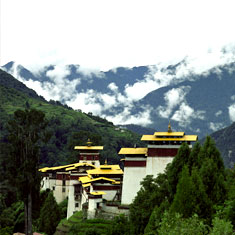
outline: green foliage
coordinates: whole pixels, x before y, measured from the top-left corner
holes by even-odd
[[[215,217],[212,221],[213,228],[212,229],[210,233],[210,235],[230,235],[235,234],[235,232],[233,232],[233,227],[230,221],[225,221],[227,220],[220,219],[217,217]]]
[[[189,170],[187,166],[185,165],[183,168],[181,176],[177,185],[177,190],[170,208],[171,212],[181,214],[184,218],[188,218],[189,217],[194,213],[195,203],[194,192],[194,188],[192,180],[189,174]]]
[[[67,213],[68,199],[66,198],[65,200],[60,203],[59,202],[59,206],[61,217],[62,218],[66,218],[67,217]]]
[[[110,233],[112,235],[130,235],[130,225],[128,220],[127,217],[125,217],[122,213],[121,215],[114,218]]]
[[[7,227],[1,228],[0,226],[0,235],[12,235],[13,233],[13,227]]]
[[[38,229],[43,232],[44,232],[49,235],[55,234],[54,233],[59,222],[61,218],[60,215],[60,209],[57,203],[56,202],[52,192],[50,192],[47,197],[42,208],[41,207],[39,221],[39,225]]]
[[[171,213],[179,212],[184,219],[190,218],[195,214],[206,223],[210,225],[216,206],[221,205],[225,200],[227,191],[225,185],[229,189],[229,185],[225,183],[225,171],[222,159],[212,140],[208,136],[202,148],[198,142],[194,146],[192,150],[190,150],[187,144],[182,144],[171,164],[168,165],[164,174],[160,174],[155,180],[152,176],[147,176],[142,183],[142,186],[136,197],[130,207],[130,217],[131,227],[134,234],[141,234],[145,231],[146,234],[150,234],[158,229],[162,220],[162,213],[170,208]],[[226,219],[233,219],[233,204],[231,201],[228,211]],[[233,182],[234,176],[230,173],[229,177],[229,182]],[[232,195],[234,191],[229,194]]]
[[[2,212],[0,216],[0,227],[5,228],[13,228],[11,229],[15,231],[13,232],[24,232],[24,203],[19,201],[19,202],[14,203],[9,207],[5,208]]]
[[[190,153],[190,149],[188,145],[185,143],[183,143],[179,149],[177,154],[174,158],[171,164],[168,165],[167,169],[167,173],[169,185],[170,198],[169,199],[171,203],[176,192],[176,189],[180,176],[182,170],[184,165],[187,165]],[[191,166],[187,166],[190,167],[191,169]],[[192,162],[191,160],[190,162]]]
[[[172,213],[165,212],[161,221],[159,229],[156,231],[152,231],[153,233],[151,234],[156,234],[156,232],[160,235],[187,235],[194,234],[201,235],[208,234],[208,229],[206,225],[199,219],[199,217],[195,215],[191,217],[186,219],[181,217],[179,214],[175,213],[171,214]]]
[[[95,219],[93,220],[81,220],[77,222],[79,223],[75,223],[70,227],[69,234],[73,235],[74,234],[85,235],[89,234],[102,235],[109,235],[110,233],[112,221],[109,221],[101,219]]]

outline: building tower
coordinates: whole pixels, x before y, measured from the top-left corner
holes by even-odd
[[[92,142],[88,138],[87,146],[75,146],[74,148],[75,150],[79,150],[79,162],[82,163],[88,163],[94,165],[95,167],[99,167],[100,166],[99,155],[100,155],[99,151],[103,150],[103,146],[92,146]]]
[[[154,135],[143,135],[141,140],[147,142],[147,147],[145,151],[144,148],[122,148],[118,154],[125,154],[124,175],[123,181],[122,196],[122,204],[130,204],[140,189],[140,183],[146,175],[153,175],[155,178],[159,173],[163,173],[168,163],[170,163],[176,155],[182,143],[186,142],[190,148],[192,147],[191,143],[197,141],[198,138],[197,135],[187,135],[183,132],[173,132],[169,123],[167,132],[155,132]]]

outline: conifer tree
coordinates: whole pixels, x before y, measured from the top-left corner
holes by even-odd
[[[181,171],[182,171],[184,164],[185,166],[188,162],[189,157],[190,153],[190,149],[187,143],[183,143],[179,149],[177,154],[174,158],[171,164],[168,165],[166,170],[167,172],[168,179],[169,185],[169,190],[170,194],[169,201],[172,202],[174,197],[174,195],[176,192],[176,187],[178,183]]]
[[[60,210],[58,205],[56,202],[52,192],[50,192],[44,203],[44,204],[40,211],[39,226],[39,230],[46,233],[46,234],[50,235],[54,234],[54,233],[59,222],[61,217],[60,212]]]
[[[172,204],[170,208],[170,211],[174,213],[178,213],[182,215],[183,217],[187,218],[191,216],[194,210],[195,203],[195,199],[193,195],[194,191],[193,183],[191,178],[189,174],[189,170],[186,164],[183,168],[182,173],[177,186],[177,191],[174,197],[173,203]]]
[[[8,122],[8,138],[10,145],[10,149],[8,159],[8,166],[7,166],[9,175],[8,176],[9,182],[16,190],[18,194],[20,200],[24,201],[25,213],[25,234],[32,234],[32,199],[35,192],[39,190],[40,180],[40,175],[38,171],[39,157],[39,149],[38,145],[40,141],[46,141],[46,134],[45,130],[47,123],[45,120],[45,116],[43,112],[33,109],[26,109],[25,111],[21,110],[17,110],[14,114],[13,119]]]
[[[206,195],[205,187],[203,183],[199,172],[197,168],[195,166],[192,170],[191,177],[193,185],[193,190],[194,204],[193,213],[197,214],[200,218],[204,218],[205,219],[209,217],[212,213],[212,208],[213,206],[210,199],[209,199],[207,193]]]

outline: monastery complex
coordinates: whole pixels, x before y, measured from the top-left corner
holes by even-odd
[[[52,190],[58,204],[68,197],[67,219],[75,212],[86,209],[88,218],[95,218],[100,212],[115,215],[122,213],[128,215],[128,205],[131,204],[141,187],[140,182],[148,175],[153,175],[155,178],[159,173],[163,173],[168,163],[172,161],[182,143],[185,142],[191,147],[192,142],[197,141],[197,135],[187,135],[183,132],[173,132],[169,123],[168,132],[156,132],[152,135],[143,135],[141,140],[147,142],[147,148],[121,148],[119,154],[124,156],[124,170],[121,169],[119,165],[108,165],[106,160],[105,165],[100,165],[99,156],[104,146],[93,146],[89,139],[86,146],[76,146],[73,148],[79,152],[79,162],[67,165],[55,167],[47,167],[40,169],[43,176],[42,183],[42,189],[48,189]]]

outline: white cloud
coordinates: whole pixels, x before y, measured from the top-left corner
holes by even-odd
[[[113,82],[111,83],[107,86],[111,91],[114,91],[112,92],[116,93],[118,92],[118,88],[116,84]]]
[[[119,124],[123,125],[128,124],[133,124],[145,126],[152,124],[151,117],[151,111],[152,111],[151,107],[145,107],[145,111],[139,113],[134,115],[132,115],[130,111],[131,107],[129,106],[124,108],[123,112],[118,114],[113,117],[114,116],[105,116],[107,119],[112,120],[115,124]]]
[[[59,65],[55,65],[53,70],[51,70],[47,71],[46,75],[50,78],[51,78],[52,81],[59,83],[63,82],[64,78],[70,74],[69,68],[67,66]]]
[[[161,106],[158,107],[157,111],[161,117],[165,118],[169,118],[170,115],[175,107],[179,104],[184,100],[186,94],[189,92],[190,88],[189,86],[183,86],[179,88],[174,88],[170,90],[166,93],[165,92],[164,98],[166,102],[166,106],[165,107]]]
[[[235,122],[235,104],[233,104],[228,107],[230,120],[233,122]]]
[[[91,68],[80,66],[78,66],[77,69],[77,73],[81,73],[85,76],[87,77],[85,78],[90,78],[94,75],[99,78],[104,78],[105,74],[104,76],[104,73],[95,68]]]
[[[222,110],[220,110],[216,112],[215,115],[217,117],[223,113]]]
[[[209,124],[209,128],[213,131],[215,132],[216,131],[222,128],[223,127],[223,123],[216,123],[210,122]]]
[[[178,110],[175,112],[171,118],[173,120],[178,122],[180,127],[185,127],[189,125],[191,123],[192,119],[199,119],[204,120],[205,117],[204,116],[205,112],[203,111],[196,111],[186,103],[184,101],[180,106]]]

